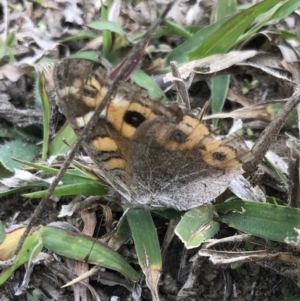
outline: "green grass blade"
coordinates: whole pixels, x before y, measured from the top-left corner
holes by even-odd
[[[68,145],[63,142],[63,139],[66,139],[67,143],[71,146],[76,142],[77,137],[75,133],[71,127],[69,123],[65,123],[64,125],[55,136],[49,145],[49,156],[54,155],[65,154],[71,149]]]
[[[226,98],[229,86],[230,80],[230,75],[223,75],[221,76],[217,76],[212,79],[212,87],[211,89],[212,93],[212,97],[211,108],[213,114],[221,112],[223,108]],[[216,20],[220,20],[225,17],[229,16],[237,12],[236,1],[218,1],[216,9]],[[213,127],[217,127],[218,123],[218,119],[213,119]]]
[[[95,62],[99,62],[99,52],[92,50],[87,50],[89,51],[84,51],[78,52],[67,57],[66,59],[83,59],[90,60]]]
[[[142,87],[147,90],[148,90],[150,96],[164,98],[165,96],[163,92],[156,82],[149,76],[141,70],[140,69],[136,69],[131,76],[132,81],[141,87]]]
[[[102,53],[105,58],[108,58],[110,54],[112,47],[112,35],[110,31],[111,30],[103,30],[102,34],[103,38],[103,42]],[[102,5],[101,10],[101,18],[103,21],[107,21],[108,17],[108,9],[106,6]]]
[[[50,107],[49,100],[45,87],[45,78],[43,74],[38,74],[36,77],[36,87],[35,92],[36,100],[42,105],[43,119],[43,137],[42,158],[43,162],[47,159],[49,144],[49,137],[50,131],[49,127],[50,121]]]
[[[125,34],[122,28],[117,24],[113,22],[107,21],[102,21],[98,20],[98,21],[91,22],[88,26],[89,27],[96,30],[102,30],[100,31],[107,30],[111,32],[114,32],[118,34],[123,37],[125,37]]]
[[[285,1],[276,11],[273,15],[271,21],[279,21],[286,17],[295,11],[300,7],[300,3],[299,0],[288,0],[290,1]]]
[[[55,196],[78,195],[78,194],[85,195],[107,195],[107,189],[101,184],[94,179],[84,175],[79,169],[73,170],[72,169],[67,171],[61,181],[62,185],[56,187],[52,195]],[[58,170],[50,167],[35,163],[18,160],[19,162],[39,170],[43,170],[51,174],[57,174]],[[24,194],[23,197],[35,198],[39,198],[43,197],[46,191],[37,191],[30,193]],[[35,187],[40,187],[41,183],[35,183]],[[42,183],[43,188],[46,184]]]
[[[16,161],[24,165],[26,165],[39,170],[42,170],[51,174],[52,174],[56,175],[59,171],[58,169],[54,168],[44,165],[36,163],[34,163],[18,159],[13,159]],[[90,178],[84,175],[81,171],[70,169],[71,170],[67,170],[64,175],[65,178],[76,178],[82,181],[87,180],[91,179]]]
[[[52,196],[62,196],[83,195],[89,195],[87,196],[96,195],[106,195],[107,193],[107,189],[102,185],[93,180],[87,180],[86,182],[82,182],[71,184],[64,184],[60,186],[57,186],[52,194]],[[47,190],[42,190],[44,191],[38,191],[30,193],[27,193],[22,195],[23,197],[32,198],[41,198],[45,195],[46,191]]]
[[[289,207],[257,202],[251,201],[246,201],[237,200],[233,201],[227,202],[215,206],[221,220],[237,230],[269,240],[288,243],[296,243],[299,239],[299,231],[296,229],[300,229],[300,209],[289,208]]]
[[[165,18],[163,22],[169,30],[174,34],[176,34],[183,37],[187,39],[191,37],[192,36],[184,27],[173,22]]]
[[[213,206],[208,205],[206,206],[202,206],[191,210],[185,213],[175,230],[176,234],[184,244],[187,249],[195,248],[200,246],[203,241],[210,238],[216,234],[219,230],[219,223],[212,220],[214,211]]]
[[[197,49],[201,44],[215,32],[220,28],[224,25],[223,24],[230,18],[225,18],[223,19],[218,21],[200,30],[190,38],[170,52],[166,59],[166,64],[168,64],[172,61],[176,61],[179,64],[184,63],[189,61],[187,54],[193,50]]]
[[[162,262],[159,242],[155,226],[152,219],[151,214],[149,211],[141,209],[129,209],[126,215],[129,223],[132,234],[140,266],[141,266],[142,270],[146,277],[146,282],[152,294],[153,300],[159,300],[157,291],[157,287],[162,267]]]
[[[79,233],[70,232],[50,226],[39,229],[39,231],[42,237],[44,247],[60,255],[77,260],[99,265],[119,272],[131,280],[136,281],[139,279],[139,275],[126,261],[121,255],[101,242],[90,237]]]
[[[259,18],[260,20],[244,34],[240,36],[241,37],[237,40],[237,44],[246,39],[249,38],[261,28],[267,24],[273,22],[277,22],[282,18],[288,15],[294,11],[294,10],[300,6],[300,3],[294,3],[294,0],[289,0],[291,1],[287,1],[278,4],[264,14],[260,15]]]
[[[91,40],[97,38],[97,34],[96,33],[88,32],[83,32],[85,33],[81,33],[73,35],[69,37],[64,38],[59,41],[62,44],[74,41],[80,41],[85,39],[87,40]]]
[[[37,183],[33,185],[26,185],[19,188],[15,188],[7,190],[1,191],[0,193],[0,197],[2,197],[17,193],[18,192],[20,192],[32,189],[36,189],[38,187],[43,187],[47,188],[49,186],[45,183]]]
[[[130,240],[132,236],[131,231],[129,226],[128,221],[126,218],[122,218],[122,219],[117,229],[117,230],[109,241],[108,245],[115,250],[117,250],[124,244]]]
[[[217,76],[212,79],[212,86],[211,90],[212,94],[212,102],[211,104],[212,114],[216,114],[222,111],[224,105],[228,91],[230,82],[230,75],[220,75],[222,76]],[[218,119],[213,119],[213,127],[217,127],[218,123]]]
[[[280,0],[265,0],[253,6],[248,9],[241,12],[237,14],[224,23],[222,27],[221,27],[202,43],[197,49],[193,51],[188,53],[189,60],[194,60],[202,58],[206,56],[218,53],[224,53],[226,52],[235,45],[238,39],[253,22],[257,17],[266,12],[274,6],[280,2]]]
[[[5,228],[4,224],[0,221],[0,244],[3,242],[6,236]]]

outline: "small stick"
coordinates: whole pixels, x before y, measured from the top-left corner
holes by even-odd
[[[275,141],[279,133],[287,118],[292,111],[300,101],[300,86],[298,86],[292,96],[278,113],[275,117],[273,121],[265,128],[256,141],[253,147],[252,146],[252,151],[254,155],[254,159],[243,166],[244,170],[246,171],[246,175],[250,174],[255,170],[257,166],[263,159],[271,144],[271,143]]]

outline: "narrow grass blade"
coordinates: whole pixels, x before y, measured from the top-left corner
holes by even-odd
[[[88,40],[96,39],[97,35],[96,33],[88,32],[83,32],[85,33],[81,33],[73,35],[69,37],[64,38],[59,41],[62,44],[74,41],[80,41],[85,39]]]
[[[110,30],[103,30],[102,34],[103,38],[103,43],[102,52],[104,57],[107,58],[109,57],[112,47],[112,35]],[[101,18],[103,21],[107,21],[108,17],[108,9],[106,6],[102,5],[101,10]]]
[[[57,174],[59,170],[55,168],[47,166],[47,165],[40,164],[18,159],[13,159],[17,162],[22,163],[20,164],[26,165],[39,170],[42,170],[51,174],[56,175],[58,175]],[[88,179],[88,177],[87,177],[81,172],[79,170],[71,169],[72,170],[67,170],[65,174],[64,173],[64,177],[69,178],[67,177],[74,178],[83,179]]]
[[[212,94],[212,103],[211,101],[212,114],[216,114],[222,111],[225,102],[229,87],[230,81],[230,75],[220,75],[222,76],[217,76],[212,79],[212,86],[211,90]],[[213,127],[217,127],[218,123],[218,119],[213,119]]]
[[[66,59],[83,59],[90,60],[95,62],[99,62],[99,54],[98,52],[93,50],[88,50],[90,51],[84,51],[78,52],[67,57]]]
[[[168,64],[172,61],[176,61],[179,64],[184,63],[189,61],[187,54],[193,50],[197,49],[201,43],[202,43],[221,27],[229,18],[225,18],[223,19],[218,21],[200,30],[196,33],[190,38],[177,47],[171,52],[169,54],[166,59],[166,64]]]
[[[278,21],[279,21],[286,17],[295,11],[300,7],[300,2],[297,0],[288,0],[290,1],[285,1],[276,11],[273,15],[271,20]]]
[[[152,219],[151,214],[149,211],[141,209],[129,209],[127,213],[127,217],[130,227],[135,245],[136,250],[140,266],[141,266],[142,270],[146,277],[146,281],[147,285],[151,291],[153,300],[159,300],[157,289],[159,279],[162,267],[162,262],[160,248],[155,226]]]
[[[38,185],[27,185],[23,186],[19,188],[15,188],[3,191],[4,192],[0,192],[0,197],[2,197],[14,194],[18,192],[27,191],[27,190],[36,188],[37,186]],[[44,184],[40,184],[40,186],[37,187],[47,187],[48,187],[48,184],[47,186],[44,182]]]
[[[88,28],[89,27],[93,29],[98,30],[104,31],[102,30],[107,30],[111,32],[114,32],[118,34],[123,37],[125,37],[125,34],[122,28],[117,24],[113,22],[107,21],[103,21],[97,20],[99,21],[95,21],[88,24]]]
[[[288,1],[283,1],[281,5],[274,6],[274,8],[269,10],[265,14],[260,16],[261,20],[251,28],[243,35],[237,40],[237,44],[238,43],[250,37],[255,33],[261,28],[267,24],[273,22],[277,22],[284,18],[295,11],[296,9],[300,7],[300,5],[299,1],[295,0],[290,0]]]
[[[185,38],[190,38],[192,36],[184,27],[173,22],[167,19],[164,19],[164,23],[170,31],[174,34],[181,36]]]
[[[265,0],[237,14],[224,23],[222,27],[221,27],[208,38],[195,50],[187,54],[189,59],[189,60],[193,60],[205,57],[206,56],[218,53],[222,53],[226,52],[235,45],[238,39],[253,22],[257,17],[266,12],[270,9],[275,5],[281,1],[279,0]]]
[[[55,188],[54,192],[52,194],[53,198],[55,196],[64,196],[81,195],[85,195],[89,196],[96,195],[106,195],[107,193],[107,189],[102,185],[94,181],[90,181],[90,183],[81,183],[71,184],[60,186]],[[44,191],[38,191],[30,193],[27,193],[22,195],[23,197],[32,198],[41,198],[45,196],[46,190],[42,190]]]
[[[61,181],[61,185],[56,187],[52,195],[55,196],[78,195],[106,195],[107,191],[106,187],[98,182],[94,179],[90,177],[86,176],[79,170],[68,170],[64,175]],[[19,160],[17,161],[27,165],[39,170],[43,170],[51,174],[57,174],[59,170],[43,165]],[[40,198],[44,196],[46,191],[37,191],[29,193],[23,195],[24,197],[33,198]],[[46,184],[44,183],[35,183],[35,187],[40,187],[41,184],[43,188]]]
[[[1,244],[4,240],[6,236],[4,224],[0,221],[0,242]],[[0,253],[1,255],[1,251]]]
[[[225,102],[229,87],[230,79],[230,75],[224,75],[220,76],[212,78],[212,86],[211,90],[212,94],[212,100],[211,105],[212,113],[215,114],[221,112],[223,108]],[[237,9],[235,1],[218,1],[216,9],[216,20],[220,20],[225,17],[236,13]],[[218,119],[213,119],[213,127],[217,127],[218,123]]]
[[[142,87],[147,90],[148,90],[150,96],[165,98],[165,96],[163,92],[156,82],[149,76],[141,70],[140,69],[136,69],[131,76],[132,81],[141,87]]]
[[[50,110],[49,99],[47,93],[45,89],[45,78],[43,74],[41,74],[36,76],[36,87],[35,92],[36,100],[42,105],[43,119],[43,137],[42,158],[43,162],[47,159],[49,144],[49,137],[50,129],[49,131],[50,117]]]

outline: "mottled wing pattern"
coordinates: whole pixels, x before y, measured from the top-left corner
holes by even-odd
[[[172,207],[179,210],[187,210],[211,202],[218,196],[227,189],[231,181],[243,173],[242,164],[252,159],[252,154],[241,137],[235,134],[219,139],[212,134],[209,129],[195,118],[185,114],[182,121],[175,123],[171,123],[161,118],[147,121],[141,125],[130,143],[126,173],[127,183],[133,203],[138,199],[139,203],[156,208]]]
[[[252,155],[242,139],[237,135],[231,135],[222,139],[217,139],[213,133],[190,112],[186,112],[179,108],[176,104],[164,105],[157,99],[149,96],[145,90],[127,82],[121,82],[111,101],[102,112],[95,127],[90,129],[83,144],[85,150],[99,167],[106,179],[125,198],[127,203],[149,206],[153,208],[164,208],[169,207],[181,210],[186,210],[210,202],[224,191],[235,177],[243,173],[242,164],[252,159]],[[83,60],[65,60],[56,66],[54,73],[56,88],[61,108],[77,134],[83,129],[106,94],[110,84],[106,71],[101,67],[93,71],[93,63]]]
[[[83,147],[89,155],[99,167],[106,180],[122,194],[126,199],[130,199],[127,187],[124,182],[126,162],[128,161],[128,152],[130,141],[139,125],[146,120],[153,119],[158,116],[164,116],[170,120],[178,118],[177,114],[181,115],[181,111],[166,107],[162,105],[159,99],[149,96],[145,90],[130,83],[121,82],[113,98],[102,112],[95,127],[90,129],[83,143]],[[60,107],[77,134],[79,134],[93,115],[96,108],[101,102],[106,94],[111,82],[108,77],[107,72],[104,68],[99,67],[94,71],[94,63],[86,60],[75,59],[77,60],[65,60],[56,65],[54,72],[54,81],[59,100]]]

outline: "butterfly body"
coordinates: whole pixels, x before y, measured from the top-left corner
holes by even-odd
[[[127,82],[122,82],[111,101],[101,113],[95,127],[90,129],[83,143],[83,147],[99,168],[107,181],[123,196],[124,202],[138,206],[145,206],[153,208],[174,208],[178,210],[187,210],[211,202],[226,189],[232,180],[243,173],[242,164],[253,157],[241,137],[234,134],[221,139],[216,137],[209,128],[199,121],[193,112],[181,108],[175,104],[163,105],[159,99],[149,96],[146,90]],[[83,60],[66,60],[57,65],[55,72],[55,84],[61,108],[77,134],[81,132],[106,94],[111,83],[104,68],[93,69],[93,63]]]

